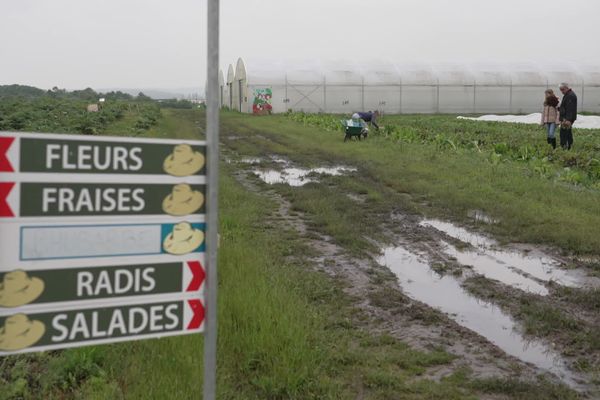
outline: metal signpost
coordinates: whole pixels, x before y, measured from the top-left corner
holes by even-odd
[[[0,132],[0,355],[203,332],[205,311],[203,296],[205,276],[205,241],[206,143],[201,141],[163,140],[70,135]]]
[[[206,322],[206,330],[204,346],[204,373],[203,388],[204,400],[212,400],[216,399],[217,347],[217,258],[218,236],[218,188],[219,146],[219,81],[218,77],[219,67],[219,0],[208,0],[207,15],[207,83],[206,93],[207,117],[206,132],[208,147],[208,194],[207,205],[208,209],[207,232],[207,244],[208,258],[207,263]]]

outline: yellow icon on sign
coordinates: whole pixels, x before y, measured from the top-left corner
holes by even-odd
[[[186,144],[176,145],[172,153],[164,160],[163,167],[164,171],[169,174],[178,177],[189,176],[194,174],[201,170],[205,163],[205,159],[204,155],[197,151],[194,151],[190,145]]]
[[[204,233],[198,229],[194,229],[188,222],[182,222],[175,225],[172,232],[163,240],[163,249],[168,253],[176,255],[181,255],[193,252],[195,250],[204,242]]]
[[[192,190],[190,186],[186,184],[178,184],[173,187],[172,193],[165,198],[162,205],[165,212],[174,216],[181,216],[191,214],[199,210],[204,202],[204,196],[200,191]]]
[[[24,314],[16,314],[9,317],[5,320],[4,326],[0,328],[0,351],[14,351],[23,349],[31,346],[38,342],[41,339],[45,332],[45,326],[41,321],[31,320]]]
[[[16,307],[30,303],[39,297],[44,290],[45,285],[43,281],[36,277],[29,277],[25,271],[21,270],[17,270],[8,272],[4,275],[2,283],[0,283],[0,307]]]

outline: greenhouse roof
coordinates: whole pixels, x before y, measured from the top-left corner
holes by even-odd
[[[454,64],[394,63],[384,61],[365,63],[347,61],[323,62],[316,60],[308,62],[277,62],[245,63],[239,59],[235,66],[235,80],[245,79],[252,85],[298,85],[341,85],[396,85],[401,83],[405,85],[454,85],[458,86],[479,85],[499,86],[508,85],[539,86],[554,85],[564,81],[577,85],[583,83],[600,84],[600,66],[585,66],[579,69],[570,64],[553,64],[542,66],[533,63],[463,64]],[[227,73],[227,82],[231,82],[231,75]],[[230,73],[234,68],[230,66]]]

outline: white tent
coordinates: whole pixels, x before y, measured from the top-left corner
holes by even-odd
[[[473,65],[451,64],[396,64],[381,62],[362,65],[344,61],[325,63],[314,61],[307,63],[284,63],[252,64],[248,66],[240,57],[236,64],[233,79],[228,73],[227,82],[231,96],[230,103],[232,108],[245,113],[262,112],[266,106],[270,112],[279,113],[289,110],[313,113],[318,112],[348,114],[356,111],[379,110],[388,113],[526,113],[539,112],[543,101],[544,91],[552,87],[557,93],[560,82],[569,82],[577,94],[581,111],[600,112],[600,66],[587,66],[577,69],[567,64],[560,64],[541,67],[532,63],[509,64],[477,64]]]

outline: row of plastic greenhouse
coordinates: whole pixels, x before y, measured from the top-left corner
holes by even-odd
[[[335,63],[289,64],[247,65],[240,57],[235,66],[229,65],[226,75],[220,74],[220,93],[222,106],[246,113],[264,114],[285,112],[289,110],[313,113],[351,113],[356,111],[379,110],[385,113],[429,113],[520,114],[540,111],[546,89],[551,88],[560,96],[558,87],[561,82],[568,82],[578,96],[580,111],[600,113],[600,66],[551,65],[543,67],[533,64],[489,65],[451,65],[395,64],[359,65],[341,62]]]

